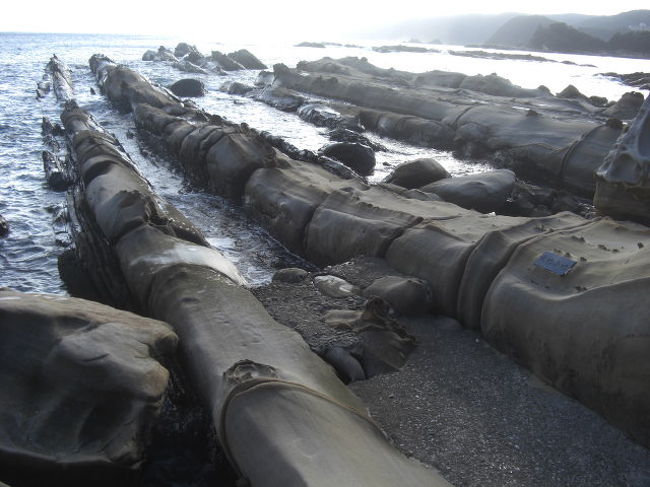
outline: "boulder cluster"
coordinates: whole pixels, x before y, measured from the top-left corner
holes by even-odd
[[[168,62],[181,71],[198,74],[216,73],[221,75],[225,72],[247,69],[260,70],[268,67],[246,49],[241,49],[228,54],[224,54],[219,51],[212,51],[210,55],[204,55],[194,46],[181,42],[176,47],[173,51],[165,46],[160,46],[157,51],[149,50],[143,54],[142,59],[144,61]]]

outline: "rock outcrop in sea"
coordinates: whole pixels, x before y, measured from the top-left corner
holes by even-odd
[[[207,245],[201,234],[176,210],[154,194],[113,137],[103,131],[88,114],[70,102],[62,116],[80,177],[75,208],[85,239],[80,258],[99,264],[89,268],[95,281],[116,298],[169,323],[178,334],[180,361],[202,400],[208,407],[223,450],[240,475],[254,485],[285,484],[360,481],[389,486],[403,481],[411,485],[448,485],[438,474],[407,459],[391,445],[368,416],[360,402],[336,376],[332,368],[315,355],[296,332],[274,321],[250,292],[242,287],[242,278],[231,263]],[[138,123],[164,131],[159,114],[173,119],[165,119],[171,145],[197,174],[201,173],[208,179],[219,173],[220,188],[232,195],[243,194],[242,186],[257,167],[258,160],[274,162],[279,154],[258,135],[214,117],[206,124],[206,115],[186,107],[166,91],[156,87],[131,70],[116,65],[105,57],[94,56],[91,63],[105,93],[123,109],[132,108],[141,116]],[[201,163],[209,156],[218,166],[206,170]],[[305,459],[304,449],[316,452],[310,461]],[[168,116],[162,109],[178,114]],[[112,273],[101,272],[111,266]]]
[[[644,444],[650,444],[647,412],[650,402],[647,387],[648,324],[644,312],[629,314],[631,303],[643,303],[650,275],[650,230],[640,225],[603,218],[589,220],[567,212],[538,219],[483,214],[441,201],[405,197],[388,187],[368,186],[360,181],[343,179],[320,166],[293,159],[278,151],[252,130],[186,108],[135,73],[96,55],[90,63],[108,97],[119,107],[132,108],[137,125],[158,138],[190,174],[199,175],[212,191],[242,201],[247,212],[287,247],[320,265],[339,263],[360,255],[380,258],[405,275],[425,280],[431,289],[433,310],[459,319],[467,327],[478,330],[493,345],[531,369],[536,375],[597,411]],[[480,104],[458,105],[458,97],[444,101],[395,92],[381,82],[357,81],[361,74],[349,75],[351,67],[326,60],[319,74],[298,75],[285,68],[275,68],[281,83],[341,99],[429,116],[460,135],[461,144],[471,140],[485,148],[552,173],[555,166],[563,183],[581,189],[593,188],[592,175],[620,132],[620,126],[571,118],[557,120],[534,112]],[[567,102],[544,99],[560,112]],[[626,316],[625,326],[621,328],[620,316]],[[518,146],[526,139],[525,152]],[[503,172],[512,182],[512,173]],[[376,69],[361,63],[363,69]]]
[[[173,51],[161,45],[158,51],[148,50],[142,56],[142,61],[163,62],[168,62],[177,69],[184,72],[199,74],[206,74],[210,73],[223,74],[228,71],[236,71],[244,69],[251,69],[258,70],[267,68],[267,66],[248,50],[242,49],[225,55],[219,51],[214,51],[209,55],[204,55],[194,46],[181,41]]]

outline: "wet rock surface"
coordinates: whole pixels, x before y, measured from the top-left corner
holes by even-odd
[[[172,92],[177,96],[182,97],[197,97],[204,96],[205,92],[206,92],[204,84],[200,80],[192,79],[181,79],[169,87]]]
[[[180,360],[204,404],[209,408],[222,448],[240,476],[256,486],[303,482],[319,484],[334,473],[326,466],[337,465],[335,482],[368,480],[375,485],[391,486],[405,477],[410,485],[448,485],[436,472],[406,458],[388,442],[364,411],[361,403],[334,374],[333,370],[313,353],[298,334],[274,321],[250,292],[241,286],[244,282],[233,264],[207,245],[201,234],[179,213],[152,193],[146,181],[130,168],[132,164],[115,139],[102,132],[90,116],[70,103],[62,116],[85,187],[80,190],[85,203],[76,208],[89,225],[95,220],[98,228],[89,229],[97,240],[103,240],[116,261],[131,303],[147,314],[167,320],[179,334]],[[194,163],[195,154],[227,141],[214,158],[236,168],[241,156],[255,162],[259,153],[270,162],[290,163],[286,157],[281,158],[256,133],[242,133],[241,128],[185,107],[172,97],[147,85],[138,90],[138,77],[133,84],[114,81],[134,75],[101,58],[95,58],[97,70],[105,69],[106,88],[112,88],[116,101],[134,106],[143,123],[161,133],[169,125],[184,132],[175,141],[188,164]],[[199,124],[196,129],[188,122],[173,116],[167,118],[163,109],[140,111],[139,99],[151,99],[170,112],[204,117],[223,126]],[[105,249],[93,246],[87,250],[101,261]],[[304,448],[319,452],[311,461],[305,461]],[[93,269],[98,280],[113,279]],[[251,173],[239,179],[245,184]],[[233,180],[222,183],[231,189]]]
[[[425,159],[419,159],[403,163],[395,168],[384,181],[387,183],[394,184],[409,189],[420,188],[426,185],[451,176],[447,170],[438,162],[434,159],[427,158]]]
[[[230,58],[242,65],[245,69],[249,69],[258,70],[267,69],[267,66],[263,63],[254,55],[249,51],[245,49],[241,49],[234,52],[229,53],[228,56]]]
[[[553,97],[546,88],[523,89],[498,76],[468,76],[457,73],[435,71],[419,74],[379,68],[370,64],[366,59],[346,58],[337,60],[326,58],[316,61],[298,63],[296,70],[282,65],[273,66],[276,83],[295,91],[341,100],[357,106],[360,120],[364,126],[381,134],[441,149],[453,148],[460,157],[479,159],[494,156],[506,167],[513,169],[518,176],[592,194],[595,188],[593,175],[620,132],[610,135],[616,129],[605,125],[607,119],[617,115],[622,118],[634,117],[633,103],[626,99],[610,107],[604,106],[602,100]],[[599,129],[606,126],[610,131]]]
[[[321,154],[338,160],[354,170],[361,175],[368,175],[373,172],[376,162],[374,151],[369,147],[359,143],[351,142],[336,142],[319,149]]]
[[[67,485],[102,485],[129,484],[137,479],[154,424],[161,408],[170,375],[161,362],[171,361],[176,347],[177,337],[166,324],[88,301],[49,295],[22,294],[5,289],[0,291],[0,378],[3,394],[0,403],[0,471],[3,479],[17,485],[44,485],[54,479]]]
[[[0,237],[5,237],[9,232],[9,225],[5,218],[1,215],[0,216]]]
[[[562,282],[577,282],[573,288],[562,286],[555,291],[566,298],[557,301],[554,312],[569,315],[565,337],[573,336],[589,318],[591,306],[584,306],[593,296],[584,289],[607,287],[620,297],[619,305],[624,305],[623,290],[629,277],[643,285],[647,257],[642,249],[649,247],[647,231],[622,223],[603,223],[603,233],[596,232],[596,244],[579,262],[574,260],[573,227],[594,228],[598,223],[567,213],[536,220],[532,219],[480,214],[445,202],[407,197],[387,186],[370,187],[356,180],[344,180],[313,165],[294,160],[276,151],[265,163],[256,162],[249,172],[240,173],[236,180],[243,192],[246,210],[275,236],[295,251],[322,265],[339,263],[360,255],[382,257],[397,271],[428,281],[432,291],[433,309],[438,313],[459,317],[465,326],[481,330],[492,316],[482,316],[482,310],[489,308],[508,317],[501,325],[509,326],[517,320],[492,284],[499,281],[501,293],[513,285],[543,310],[547,297],[545,291],[513,284],[518,278],[536,283],[538,268],[552,273],[555,260],[563,265],[569,258],[577,270]],[[611,395],[598,381],[621,376],[621,370],[605,370],[606,350],[624,332],[611,315],[602,329],[606,339],[593,348],[594,355],[575,371],[571,356],[556,355],[554,366],[559,376],[579,379],[554,381],[538,364],[543,361],[545,347],[529,347],[525,342],[491,340],[501,349],[565,391],[593,407],[643,441],[647,430],[641,412],[649,399],[637,393],[640,381],[633,381]],[[136,106],[135,116],[139,124],[160,135],[167,144],[184,146],[185,140],[206,139],[205,151],[214,141],[210,137],[224,130],[242,134],[242,141],[250,150],[224,149],[216,161],[248,161],[248,154],[267,150],[262,139],[248,134],[245,127],[226,123],[221,119],[186,110],[173,99],[159,100],[153,87],[144,87],[141,96],[153,99],[163,110]],[[572,150],[551,152],[560,172],[580,182],[581,168],[567,163],[574,156],[589,169],[604,146],[602,140],[615,135],[615,126],[591,124],[588,132],[570,144]],[[541,129],[550,138],[567,136],[558,132],[556,124],[535,113],[517,114],[501,108],[506,125],[496,125],[491,133],[493,143],[500,144],[500,140],[520,140]],[[494,112],[487,106],[473,106],[458,117],[461,122],[471,112],[472,118],[462,136],[469,137],[484,130],[477,120],[489,121]],[[605,239],[617,233],[633,232],[638,238],[637,249],[611,251]],[[509,266],[532,242],[539,246],[536,260],[526,253],[529,262],[524,270]],[[603,259],[622,270],[618,274],[594,272],[592,261]],[[195,130],[190,122],[167,114],[164,110],[212,121]],[[541,343],[554,341],[555,331],[549,322],[539,327]],[[631,328],[640,338],[646,325],[635,316]],[[623,404],[630,413],[628,420],[622,422],[616,404]],[[134,96],[128,91],[139,84],[133,83],[123,94],[113,94],[116,101]],[[182,129],[178,137],[166,135],[167,126],[173,132]],[[586,126],[576,120],[567,122],[583,130]],[[514,183],[513,173],[502,171],[510,183]],[[339,64],[328,65],[324,69],[343,69]],[[590,276],[588,287],[581,280],[581,276]],[[637,341],[641,351],[646,349],[645,341]],[[549,256],[541,250],[550,245]],[[505,331],[506,339],[517,334]],[[374,68],[361,64],[360,69],[369,70]],[[519,354],[531,354],[526,361]]]
[[[246,49],[242,49],[226,55],[218,51],[214,51],[209,55],[202,54],[196,47],[184,42],[180,42],[173,51],[161,45],[158,51],[149,50],[144,53],[142,57],[142,61],[159,62],[168,62],[177,69],[184,72],[200,74],[206,74],[211,73],[222,74],[226,71],[235,71],[245,69],[265,69],[266,67],[256,56]]]
[[[625,74],[621,74],[610,72],[601,74],[604,76],[615,78],[619,80],[625,84],[630,86],[637,87],[640,89],[650,89],[650,73],[638,72]]]

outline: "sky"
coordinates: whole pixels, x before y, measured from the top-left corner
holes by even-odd
[[[518,0],[505,0],[440,2],[416,0],[362,0],[327,0],[316,2],[305,0],[194,0],[187,2],[161,0],[156,2],[148,0],[112,0],[105,2],[88,2],[84,0],[12,0],[3,5],[3,14],[0,18],[0,31],[24,32],[109,33],[175,35],[191,34],[193,38],[204,37],[274,39],[328,40],[344,35],[353,38],[355,32],[367,32],[374,27],[414,18],[427,18],[469,13],[489,14],[511,12],[543,14],[560,13],[580,13],[598,15],[610,15],[629,10],[650,8],[647,0],[621,0],[614,2],[548,0],[544,2],[522,2]]]

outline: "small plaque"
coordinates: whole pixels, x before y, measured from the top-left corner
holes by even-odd
[[[566,257],[548,251],[545,252],[534,261],[534,265],[535,265],[560,276],[568,274],[577,262]]]

